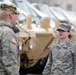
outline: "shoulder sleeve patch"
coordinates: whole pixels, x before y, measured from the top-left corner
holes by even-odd
[[[14,39],[16,38],[12,38],[11,41],[12,43],[17,44],[16,40]]]

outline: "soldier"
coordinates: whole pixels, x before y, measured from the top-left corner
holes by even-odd
[[[0,75],[19,75],[20,61],[19,51],[18,46],[18,40],[15,34],[15,33],[19,32],[19,29],[15,26],[17,19],[18,15],[18,11],[17,11],[16,7],[12,6],[13,5],[1,4],[0,7],[1,11],[3,11],[1,15],[0,16]]]
[[[59,38],[53,45],[50,52],[46,65],[43,71],[43,75],[76,75],[76,44],[69,39],[70,32],[71,28],[71,26],[67,24],[67,25],[63,23],[58,27],[57,32],[58,30],[58,36]]]

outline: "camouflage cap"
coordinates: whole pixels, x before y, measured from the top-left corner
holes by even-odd
[[[16,14],[20,14],[19,13],[17,10],[16,6],[7,4],[1,4],[0,7],[1,10],[7,10],[15,12]]]
[[[71,26],[67,24],[64,23],[60,24],[60,25],[57,30],[57,31],[61,30],[66,31],[70,31],[71,30]]]

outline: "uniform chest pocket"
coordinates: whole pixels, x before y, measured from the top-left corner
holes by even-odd
[[[71,53],[70,49],[67,48],[67,49],[62,48],[60,49],[55,50],[51,53],[53,53],[53,58],[55,59],[59,59],[63,61],[64,59],[67,60],[69,60],[67,59],[71,57]]]

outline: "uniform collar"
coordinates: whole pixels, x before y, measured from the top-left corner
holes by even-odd
[[[70,40],[69,38],[66,42],[61,45],[60,44],[60,40],[57,41],[56,44],[57,47],[60,48],[62,47],[66,49],[69,45],[70,47]]]
[[[14,25],[8,22],[2,21],[1,19],[0,24],[0,26],[6,26],[10,28],[16,33],[20,32],[19,31],[19,29]]]

